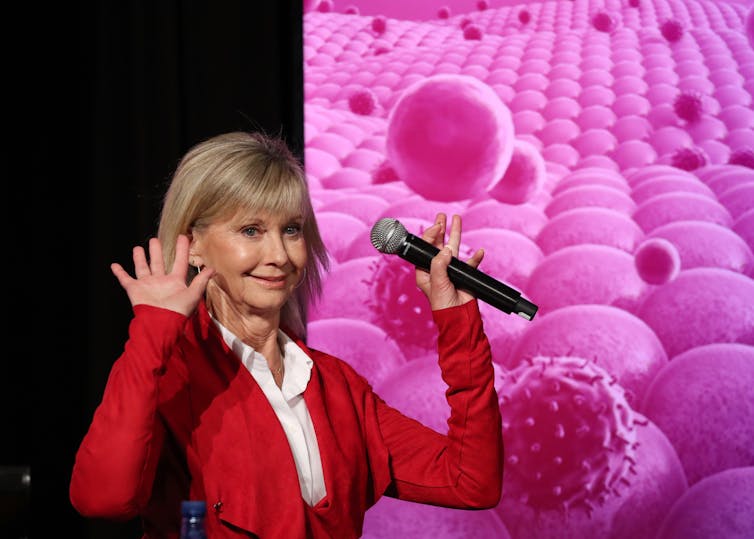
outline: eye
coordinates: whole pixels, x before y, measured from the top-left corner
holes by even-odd
[[[297,236],[301,233],[302,229],[301,225],[297,223],[293,223],[288,225],[284,228],[284,232],[286,235],[293,236]]]
[[[257,236],[259,233],[259,228],[255,226],[249,226],[242,229],[241,233],[246,236],[251,237]]]

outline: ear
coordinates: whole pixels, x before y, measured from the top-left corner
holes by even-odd
[[[200,268],[204,266],[204,262],[201,253],[201,246],[200,235],[189,233],[187,235],[190,241],[189,248],[189,264],[196,268]]]

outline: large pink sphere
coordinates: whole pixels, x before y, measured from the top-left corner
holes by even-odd
[[[635,266],[640,277],[647,283],[653,285],[660,285],[669,282],[677,276],[681,267],[681,258],[675,245],[670,241],[660,237],[654,237],[642,242],[636,249],[634,253]]]
[[[636,312],[657,334],[670,358],[694,347],[714,343],[740,343],[754,345],[754,280],[738,273],[718,268],[695,268],[681,271],[675,279],[650,291]]]
[[[568,355],[589,359],[607,371],[626,391],[626,398],[632,406],[640,401],[648,385],[668,360],[663,346],[649,326],[637,317],[621,309],[607,305],[574,305],[558,309],[537,319],[530,324],[511,351],[503,366],[510,369],[540,354],[549,356]]]
[[[675,504],[665,519],[657,533],[656,539],[705,539],[709,538],[732,539],[750,539],[754,534],[754,466],[734,468],[709,476],[691,487]]]
[[[545,163],[541,154],[534,145],[522,139],[515,139],[513,152],[508,166],[501,178],[488,189],[488,195],[499,201],[510,204],[521,204],[531,199],[535,192],[539,190],[544,183],[546,176]]]
[[[610,209],[595,207],[584,207],[561,212],[556,215],[545,225],[536,239],[537,243],[546,255],[568,246],[588,243],[607,245],[632,253],[644,236],[643,232],[634,221],[623,213]]]
[[[502,175],[510,161],[513,150],[514,128],[511,113],[492,88],[473,77],[464,75],[437,75],[419,81],[406,89],[395,104],[389,115],[386,142],[387,155],[400,178],[417,193],[430,200],[451,201],[468,199],[482,192]]]
[[[754,463],[754,402],[754,346],[731,343],[716,343],[693,348],[672,358],[661,370],[650,385],[640,406],[640,411],[655,423],[666,434],[678,453],[691,485],[705,477],[726,469]]]

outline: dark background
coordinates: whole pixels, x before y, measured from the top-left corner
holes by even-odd
[[[2,446],[0,484],[0,536],[10,539],[62,535],[79,538],[140,538],[138,522],[112,523],[85,520],[74,511],[68,499],[68,485],[75,452],[102,394],[111,365],[122,351],[131,314],[130,304],[108,267],[115,260],[130,268],[132,246],[143,245],[155,234],[161,197],[181,156],[193,145],[222,131],[259,129],[283,136],[298,155],[303,153],[303,84],[302,5],[300,0],[175,1],[135,1],[31,6],[27,14],[6,17],[7,32],[16,24],[21,33],[4,47],[15,74],[5,84],[13,90],[13,98],[6,97],[6,116],[19,121],[17,130],[9,134],[20,146],[5,145],[5,183],[11,187],[6,207],[3,277],[7,299],[2,380]],[[31,489],[19,487],[7,471],[31,470]]]

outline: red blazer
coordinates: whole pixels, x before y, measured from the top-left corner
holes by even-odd
[[[497,506],[501,493],[503,452],[500,414],[494,384],[490,350],[476,300],[461,306],[437,311],[439,361],[451,410],[448,435],[442,435],[388,406],[346,362],[296,342],[314,361],[311,378],[304,395],[316,432],[322,460],[327,496],[312,508],[303,501],[291,449],[279,421],[256,381],[224,342],[203,304],[190,319],[169,310],[137,305],[124,352],[113,365],[102,399],[76,455],[70,486],[70,502],[83,516],[116,519],[142,518],[145,538],[178,538],[181,499],[202,499],[208,503],[208,532],[212,539],[245,537],[278,538],[344,538],[360,537],[365,513],[383,494],[407,500],[449,507],[482,509]]]

